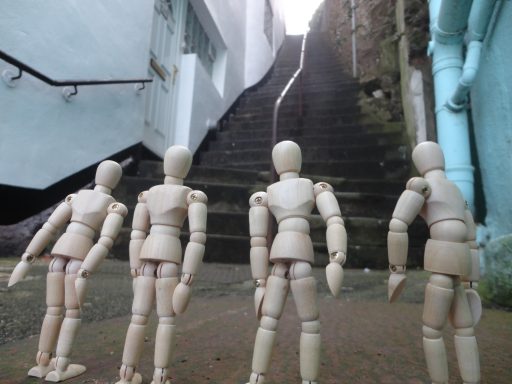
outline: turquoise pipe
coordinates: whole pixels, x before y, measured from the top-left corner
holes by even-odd
[[[447,106],[447,102],[457,88],[463,72],[464,59],[463,54],[463,41],[472,4],[472,0],[430,0],[429,5],[431,24],[430,28],[433,41],[428,48],[433,56],[433,71],[435,95],[435,107],[438,142],[444,151],[447,177],[458,186],[471,209],[474,210],[474,170],[471,160],[467,110],[452,110]]]
[[[466,104],[468,94],[475,81],[479,66],[481,52],[484,39],[496,4],[496,0],[475,0],[471,8],[468,23],[467,39],[469,42],[467,46],[467,52],[462,75],[459,80],[456,90],[447,103],[448,108],[455,110],[463,109]]]

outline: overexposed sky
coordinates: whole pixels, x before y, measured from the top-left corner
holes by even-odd
[[[314,12],[323,0],[281,0],[284,1],[286,26],[286,34],[303,34],[306,29],[311,18]]]

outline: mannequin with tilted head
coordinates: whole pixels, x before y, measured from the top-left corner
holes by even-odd
[[[330,257],[330,262],[326,270],[328,285],[333,295],[337,296],[341,288],[343,273],[342,265],[346,261],[347,237],[339,206],[330,185],[322,182],[314,185],[311,180],[299,177],[302,160],[300,148],[295,142],[284,141],[277,144],[272,151],[273,164],[281,180],[267,187],[267,192],[257,192],[251,196],[249,216],[251,243],[250,255],[252,274],[256,286],[255,299],[255,310],[260,322],[255,341],[250,384],[263,384],[268,371],[278,323],[290,288],[292,292],[302,324],[302,330],[300,340],[300,370],[303,383],[311,384],[316,383],[319,369],[320,345],[320,323],[317,303],[316,282],[312,274],[312,266],[314,255],[310,232],[309,219],[315,203],[322,217],[327,223],[327,245]],[[278,224],[278,232],[272,244],[269,255],[267,244],[269,217],[272,213]],[[270,276],[268,276],[268,261],[274,264]]]
[[[116,162],[107,160],[98,165],[95,181],[96,185],[93,190],[85,189],[67,197],[56,209],[31,241],[18,264],[11,275],[8,285],[12,286],[26,276],[31,265],[60,230],[69,222],[65,232],[60,236],[51,251],[52,258],[47,276],[47,292],[46,296],[47,310],[41,329],[38,352],[36,358],[37,365],[29,370],[28,375],[56,382],[71,378],[83,373],[86,369],[83,365],[70,364],[71,347],[81,323],[81,306],[84,301],[87,282],[89,277],[96,270],[107,255],[120,231],[127,209],[123,204],[116,202],[111,193],[118,183],[122,174],[122,169]],[[52,354],[56,346],[56,357],[52,360]],[[94,239],[99,232],[100,236],[95,244]]]
[[[129,251],[131,273],[134,280],[134,296],[131,321],[127,332],[120,372],[120,383],[140,383],[142,379],[140,374],[135,371],[140,359],[144,342],[145,329],[155,301],[159,321],[155,341],[154,363],[155,367],[152,383],[170,383],[169,369],[176,340],[175,315],[185,312],[191,295],[191,285],[202,261],[206,241],[207,197],[203,192],[187,188],[183,183],[192,163],[192,153],[184,146],[172,146],[166,151],[164,159],[164,184],[154,186],[147,191],[140,193],[134,214]],[[179,267],[182,262],[182,249],[179,236],[185,220],[188,216],[190,237],[183,259],[181,270],[181,280],[178,276]]]
[[[481,303],[478,295],[471,285],[479,279],[479,266],[475,236],[475,227],[472,216],[457,186],[446,178],[444,170],[444,156],[439,144],[431,142],[423,142],[416,146],[412,155],[414,164],[423,177],[415,177],[409,180],[404,191],[398,201],[389,225],[388,242],[388,255],[391,274],[389,279],[388,292],[390,302],[396,301],[404,288],[406,279],[405,274],[408,249],[408,227],[418,214],[427,222],[430,230],[430,238],[426,243],[424,259],[424,269],[432,273],[426,288],[423,318],[423,346],[430,378],[434,384],[448,383],[448,373],[447,360],[442,331],[448,319],[455,329],[455,347],[461,375],[465,384],[480,383],[479,353],[473,327],[479,320],[481,313]]]

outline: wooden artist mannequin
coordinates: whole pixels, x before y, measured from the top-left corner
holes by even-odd
[[[255,342],[250,380],[250,384],[263,384],[269,367],[278,321],[281,316],[290,286],[294,298],[299,316],[302,322],[302,329],[300,341],[300,367],[302,383],[316,383],[319,369],[320,345],[320,326],[317,302],[316,282],[312,274],[312,264],[314,260],[313,246],[309,235],[310,229],[308,220],[316,202],[317,207],[322,217],[327,223],[327,244],[330,257],[330,262],[326,270],[328,284],[333,295],[337,296],[341,287],[343,276],[342,264],[345,262],[347,245],[346,233],[339,207],[331,186],[325,183],[313,184],[310,179],[299,178],[302,160],[299,145],[290,141],[282,141],[275,146],[272,153],[274,166],[281,180],[269,186],[266,192],[257,192],[251,196],[249,216],[251,243],[250,255],[252,274],[256,286],[255,299],[255,307],[260,323]],[[269,210],[278,222],[278,232],[273,242],[269,257],[267,245]],[[269,259],[274,264],[271,275],[267,280]]]
[[[447,360],[442,331],[448,318],[455,329],[455,346],[460,372],[464,383],[471,384],[480,382],[479,354],[473,326],[478,322],[481,312],[481,306],[478,295],[473,289],[465,290],[464,286],[479,280],[479,268],[474,224],[473,219],[457,186],[447,179],[444,170],[444,156],[439,145],[432,142],[423,142],[416,146],[412,155],[415,166],[423,176],[410,179],[396,206],[389,226],[388,241],[388,254],[391,274],[389,279],[388,294],[390,302],[396,301],[403,289],[406,279],[405,275],[408,245],[407,228],[419,213],[430,227],[430,237],[425,247],[424,266],[425,270],[432,272],[426,288],[423,316],[423,346],[430,377],[433,383],[448,383],[448,373]]]
[[[122,169],[116,162],[107,160],[99,164],[96,174],[94,190],[82,190],[75,194],[70,195],[61,203],[34,237],[11,275],[8,285],[12,286],[25,277],[32,264],[58,232],[66,223],[70,222],[65,231],[59,238],[51,251],[52,259],[47,276],[47,293],[46,297],[47,311],[42,325],[39,342],[39,350],[36,357],[37,365],[29,370],[28,375],[56,382],[77,376],[85,371],[85,366],[70,363],[71,347],[81,322],[80,307],[84,299],[87,278],[96,270],[111,248],[121,228],[123,220],[127,213],[127,208],[112,197],[111,192],[117,186],[122,174]],[[56,346],[56,357],[52,360],[52,354]],[[94,238],[100,233],[98,241],[94,245]],[[61,316],[65,307],[65,317]]]
[[[140,374],[135,371],[138,366],[143,346],[145,329],[156,297],[156,308],[159,322],[155,339],[154,368],[153,383],[169,383],[169,368],[175,344],[175,316],[182,313],[186,310],[191,294],[190,288],[202,260],[206,242],[207,197],[202,191],[193,191],[183,185],[183,180],[188,173],[192,162],[192,153],[184,146],[172,146],[166,151],[164,159],[164,171],[166,176],[163,184],[155,186],[140,194],[134,214],[129,250],[131,273],[134,278],[134,296],[131,322],[127,332],[120,372],[120,383],[140,383],[142,379]],[[190,239],[185,251],[181,273],[181,281],[178,276],[179,266],[182,261],[182,249],[179,236],[188,214]]]

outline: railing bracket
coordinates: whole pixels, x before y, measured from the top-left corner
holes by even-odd
[[[62,90],[62,94],[64,99],[69,102],[70,101],[71,101],[72,96],[76,95],[78,94],[78,90],[76,85],[71,86],[73,87],[64,87]]]
[[[18,70],[18,75],[15,75],[12,71],[7,69],[2,72],[2,78],[5,83],[10,87],[15,87],[17,82],[15,81],[22,77],[22,71],[19,67]]]

